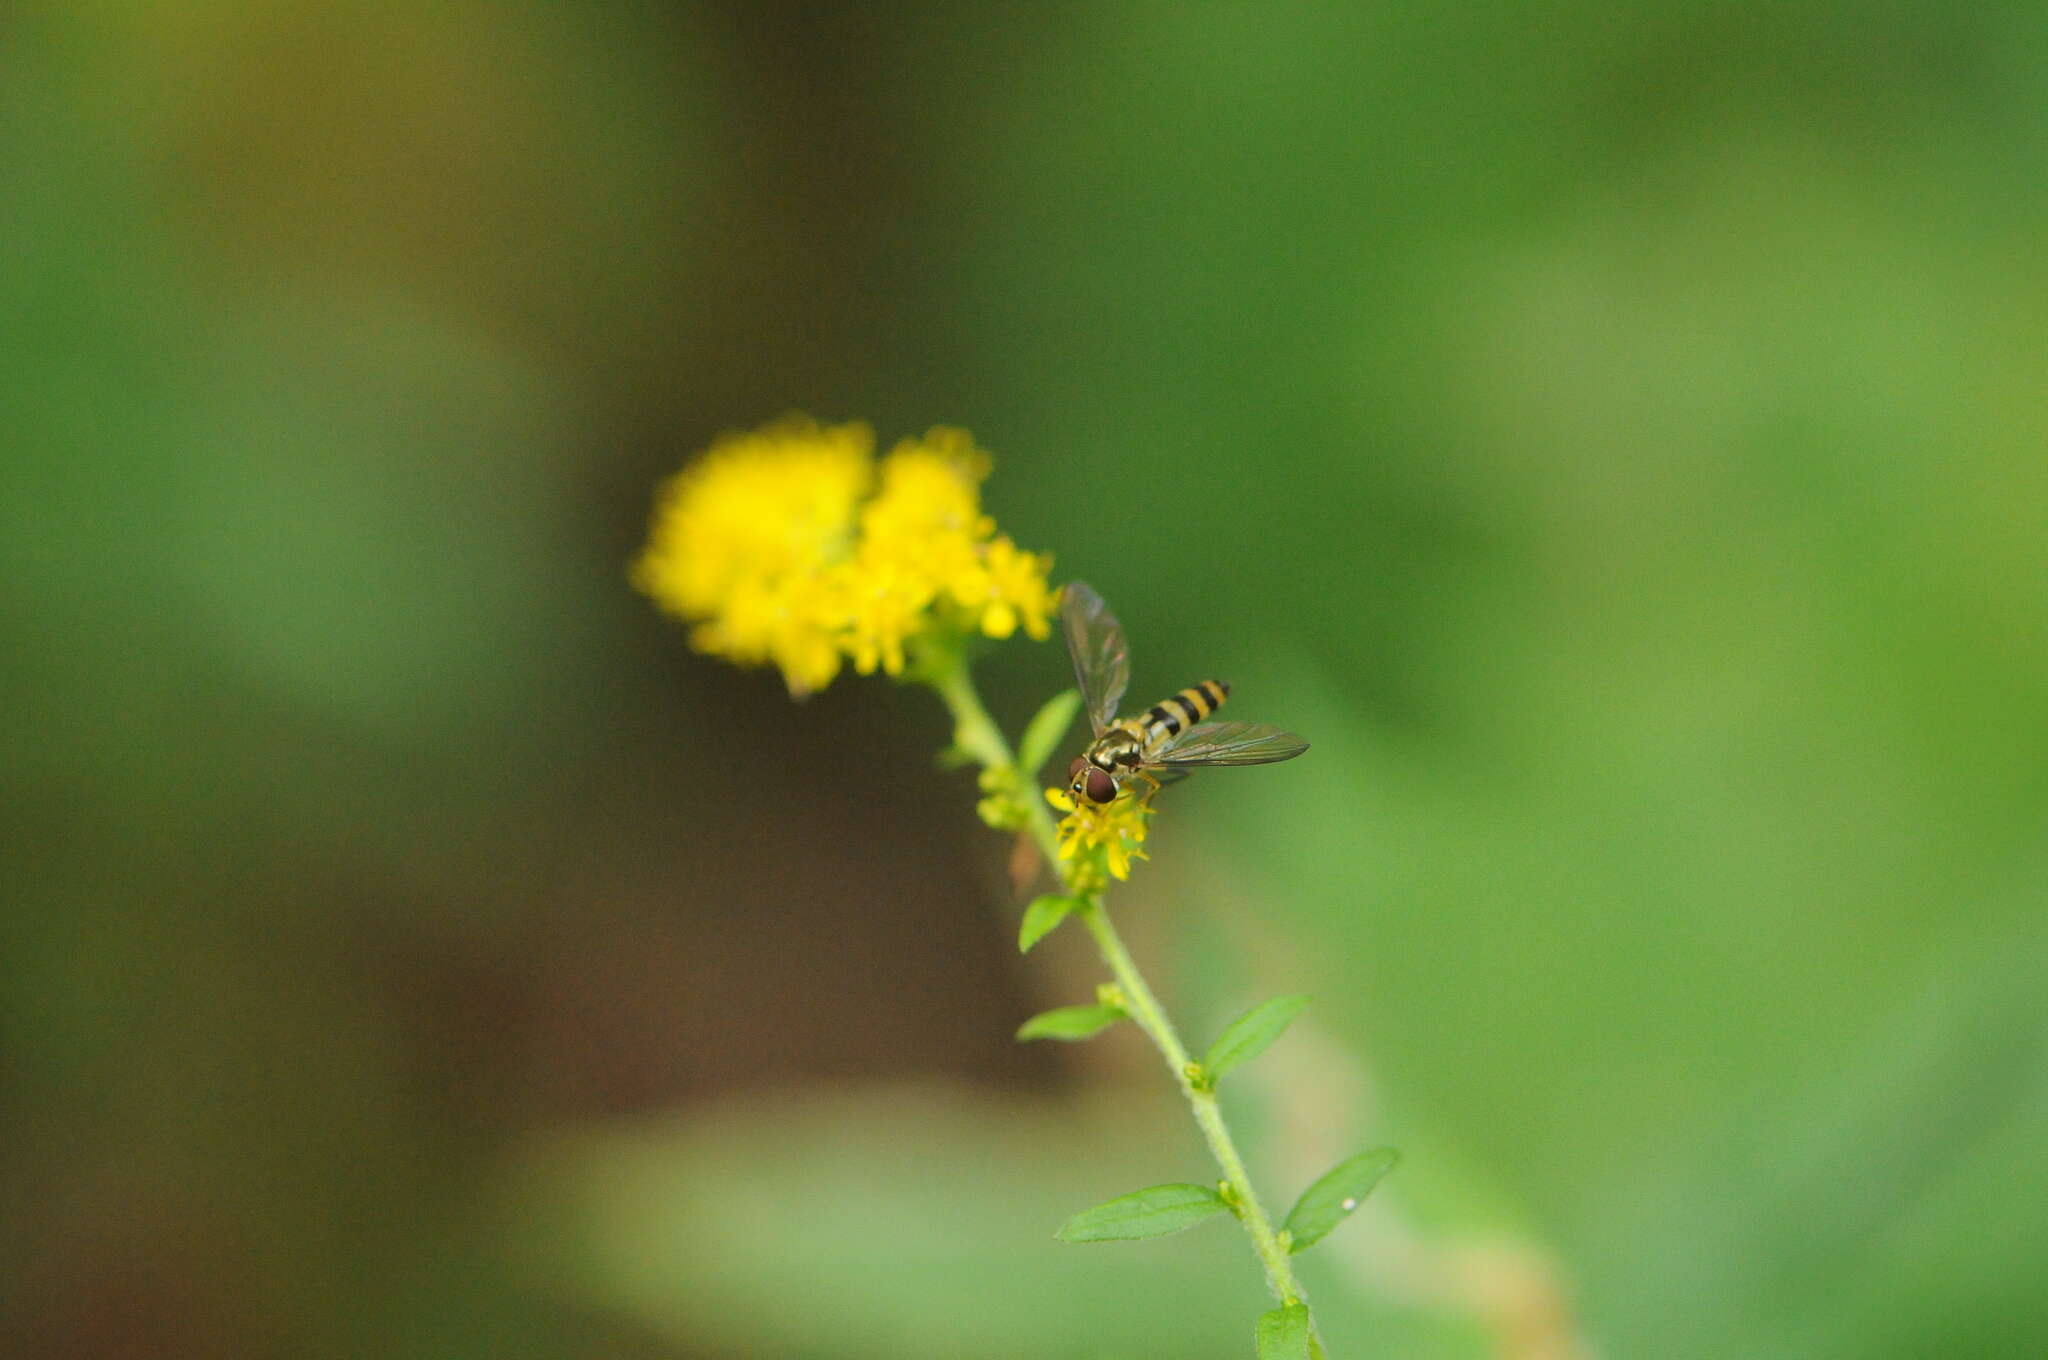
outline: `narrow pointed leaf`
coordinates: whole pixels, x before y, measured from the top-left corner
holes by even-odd
[[[1021,922],[1018,945],[1021,952],[1027,952],[1041,939],[1059,925],[1078,904],[1071,896],[1045,895],[1037,898],[1027,907]]]
[[[1080,694],[1071,688],[1061,692],[1045,703],[1028,724],[1019,746],[1017,768],[1030,780],[1054,752],[1072,724],[1080,705]]]
[[[1288,995],[1272,999],[1253,1008],[1231,1023],[1211,1046],[1201,1062],[1210,1080],[1222,1077],[1225,1072],[1257,1056],[1279,1037],[1311,999],[1305,995]]]
[[[1290,1250],[1297,1253],[1316,1243],[1353,1212],[1400,1157],[1391,1147],[1363,1152],[1339,1164],[1303,1192],[1282,1226],[1292,1236]]]
[[[1098,1004],[1094,1005],[1065,1007],[1043,1012],[1030,1018],[1017,1031],[1016,1038],[1020,1041],[1045,1038],[1073,1041],[1086,1040],[1125,1017],[1125,1012],[1121,1008]]]
[[[1176,1183],[1150,1187],[1113,1199],[1073,1216],[1055,1234],[1059,1240],[1072,1243],[1150,1238],[1182,1231],[1208,1218],[1228,1212],[1228,1206],[1213,1189],[1201,1185]]]
[[[1306,1305],[1297,1302],[1261,1314],[1257,1326],[1257,1360],[1309,1360],[1310,1316]]]

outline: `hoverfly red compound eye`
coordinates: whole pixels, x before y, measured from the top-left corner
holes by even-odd
[[[1079,780],[1084,770],[1089,768],[1089,763],[1084,757],[1076,756],[1070,764],[1069,771],[1069,780],[1070,786]]]
[[[1085,782],[1085,792],[1090,801],[1099,804],[1109,803],[1117,795],[1117,784],[1110,774],[1098,768],[1091,766],[1086,773]]]

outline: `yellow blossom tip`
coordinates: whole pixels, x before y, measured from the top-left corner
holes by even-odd
[[[1047,790],[1048,802],[1068,811],[1058,827],[1061,859],[1079,861],[1072,877],[1098,880],[1103,873],[1122,881],[1128,878],[1131,860],[1147,858],[1142,848],[1149,811],[1141,799],[1127,792],[1105,804],[1086,802],[1076,803],[1069,794],[1059,790]]]
[[[932,634],[1046,637],[1058,594],[1047,585],[1051,557],[1020,551],[981,509],[978,490],[992,462],[966,431],[943,426],[898,443],[877,463],[873,431],[860,422],[832,425],[792,414],[753,430],[721,435],[701,458],[662,484],[647,546],[629,570],[633,585],[692,626],[692,646],[742,665],[775,665],[797,696],[821,689],[847,664],[861,674],[906,672],[911,644]]]

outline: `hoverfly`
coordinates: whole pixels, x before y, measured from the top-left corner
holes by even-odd
[[[1230,686],[1212,679],[1184,689],[1136,717],[1117,719],[1115,713],[1129,682],[1129,653],[1122,629],[1101,598],[1087,584],[1076,581],[1065,585],[1062,602],[1063,627],[1094,738],[1070,767],[1070,793],[1075,803],[1108,804],[1133,777],[1149,784],[1148,797],[1162,785],[1203,766],[1253,765],[1290,759],[1306,751],[1308,743],[1296,735],[1259,722],[1202,722],[1225,702]]]

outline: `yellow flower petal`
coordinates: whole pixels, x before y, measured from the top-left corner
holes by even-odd
[[[1068,812],[1059,825],[1061,859],[1078,861],[1069,877],[1070,887],[1084,877],[1099,882],[1103,872],[1119,880],[1127,880],[1132,860],[1147,858],[1141,847],[1147,832],[1148,809],[1134,793],[1125,792],[1105,805],[1084,801],[1077,804],[1064,790],[1048,789],[1047,802]]]
[[[1034,638],[1046,637],[1054,593],[1045,582],[1051,559],[1019,551],[981,510],[978,493],[991,461],[964,430],[940,428],[899,444],[876,466],[872,432],[863,424],[828,426],[794,415],[754,431],[723,436],[699,461],[663,484],[647,547],[632,568],[633,583],[668,611],[694,624],[692,646],[743,665],[777,665],[797,695],[824,687],[849,660],[858,672],[903,673],[911,641],[932,630],[1010,636],[1020,625]]]

